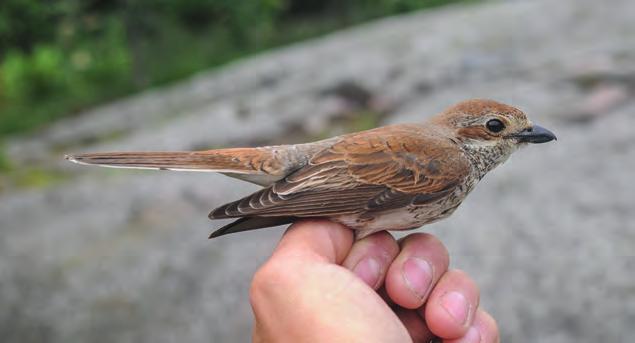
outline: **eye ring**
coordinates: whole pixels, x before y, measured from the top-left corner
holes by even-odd
[[[489,131],[494,133],[498,133],[504,130],[505,129],[505,125],[501,120],[497,119],[492,119],[486,122],[486,127]]]

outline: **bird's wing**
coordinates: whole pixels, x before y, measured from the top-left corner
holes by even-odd
[[[382,128],[346,136],[334,144],[314,155],[307,165],[274,184],[240,200],[221,206],[210,213],[211,219],[250,216],[296,216],[301,217],[330,216],[367,211],[381,211],[413,204],[423,204],[443,196],[454,189],[469,173],[469,164],[465,157],[451,141],[434,136],[422,134],[421,127],[401,125]]]

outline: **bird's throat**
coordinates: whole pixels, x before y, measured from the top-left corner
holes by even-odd
[[[512,146],[500,144],[496,145],[472,144],[462,144],[462,149],[468,159],[472,162],[473,172],[477,175],[479,180],[483,177],[490,171],[507,160],[516,148]]]

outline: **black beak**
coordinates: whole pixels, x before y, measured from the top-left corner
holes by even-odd
[[[538,125],[534,125],[520,132],[515,134],[509,135],[509,137],[517,139],[519,143],[545,143],[554,140],[558,140],[554,133]]]

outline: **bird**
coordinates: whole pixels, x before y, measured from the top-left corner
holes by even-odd
[[[209,238],[240,232],[287,224],[303,218],[323,218],[340,223],[354,230],[357,240],[379,231],[414,229],[450,216],[487,173],[508,159],[512,153],[524,145],[550,142],[557,139],[554,133],[530,121],[524,112],[515,107],[487,99],[472,99],[462,101],[419,123],[395,124],[307,143],[256,147],[228,148],[200,151],[162,152],[102,152],[66,155],[66,159],[75,163],[110,167],[194,171],[212,171],[262,186],[259,191],[211,210],[210,219],[234,219],[234,221],[212,232]]]

